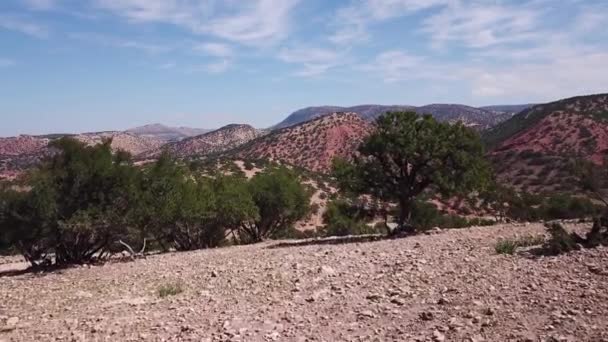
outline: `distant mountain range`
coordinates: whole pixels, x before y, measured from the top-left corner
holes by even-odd
[[[350,107],[329,106],[309,107],[298,110],[290,114],[282,121],[273,127],[274,129],[287,127],[322,116],[337,112],[349,112],[356,113],[366,120],[372,121],[378,116],[391,111],[414,111],[420,114],[431,114],[440,121],[455,122],[460,121],[467,125],[481,130],[489,128],[501,122],[506,120],[518,112],[532,106],[531,104],[523,105],[504,105],[483,107],[479,108],[458,104],[434,104],[417,107],[406,105],[361,105]]]
[[[165,141],[175,141],[203,134],[212,130],[208,129],[183,127],[172,127],[157,123],[133,128],[126,130],[126,132],[142,136],[145,136]]]
[[[122,131],[74,134],[69,135],[92,146],[108,138],[112,138],[112,148],[131,152],[137,160],[155,159],[163,150],[182,159],[194,159],[211,157],[247,160],[256,159],[271,159],[318,172],[328,172],[333,158],[337,156],[348,158],[353,155],[358,145],[373,129],[373,119],[388,111],[413,111],[431,114],[440,121],[453,122],[459,121],[480,131],[499,180],[504,183],[526,191],[572,191],[572,175],[567,163],[573,156],[582,158],[601,164],[608,155],[608,94],[575,97],[541,105],[512,105],[488,106],[479,108],[455,104],[434,104],[420,107],[406,106],[363,105],[351,107],[324,106],[304,108],[291,114],[271,129],[261,130],[245,124],[231,124],[215,130],[175,127],[153,124]],[[67,134],[52,134],[41,136],[20,136],[0,139],[0,178],[10,178],[35,165],[43,158],[53,153],[47,146],[50,141]]]
[[[176,157],[183,158],[188,158],[197,157],[220,153],[230,149],[235,148],[250,141],[264,134],[264,131],[245,124],[231,124],[221,128],[177,141],[170,142],[162,146],[139,155],[140,158],[152,158],[157,157],[164,151],[165,151]]]

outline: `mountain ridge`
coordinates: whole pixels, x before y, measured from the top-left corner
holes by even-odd
[[[516,112],[507,109],[518,110],[521,108],[527,108],[528,105],[503,105],[483,107],[475,107],[459,104],[455,104],[436,103],[422,106],[400,105],[388,105],[366,104],[347,107],[335,106],[317,106],[307,107],[297,110],[286,116],[286,118],[271,128],[278,129],[287,127],[325,115],[337,112],[351,112],[359,114],[365,119],[372,122],[376,117],[389,111],[414,111],[420,114],[431,114],[439,120],[451,122],[460,121],[467,125],[483,130],[507,119]],[[499,108],[503,109],[502,111],[490,108]]]

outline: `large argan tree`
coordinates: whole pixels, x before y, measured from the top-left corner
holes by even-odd
[[[454,124],[439,122],[429,115],[420,116],[413,112],[392,112],[379,117],[376,121],[376,130],[361,144],[353,164],[340,159],[334,162],[334,173],[342,190],[357,194],[368,194],[384,201],[397,203],[399,208],[398,223],[399,229],[410,233],[415,229],[409,223],[414,202],[422,194],[428,192],[440,195],[449,196],[461,193],[467,193],[485,186],[490,178],[490,170],[483,157],[484,151],[478,133],[460,123]]]

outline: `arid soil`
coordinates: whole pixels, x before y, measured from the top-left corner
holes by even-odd
[[[384,341],[608,341],[608,249],[600,248],[554,257],[533,257],[525,251],[513,256],[497,255],[493,247],[498,238],[545,232],[542,225],[515,225],[445,231],[434,235],[422,235],[403,239],[333,245],[281,246],[276,241],[257,245],[151,256],[137,261],[76,268],[41,274],[4,275],[0,277],[0,341]],[[160,298],[158,288],[168,284],[179,284],[184,292]],[[2,270],[10,269],[11,264],[2,264]],[[575,229],[586,229],[582,226],[569,226]]]

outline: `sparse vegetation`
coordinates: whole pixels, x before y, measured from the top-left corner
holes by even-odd
[[[258,211],[256,216],[241,223],[238,229],[240,237],[252,242],[258,242],[276,235],[282,230],[288,229],[297,221],[307,216],[310,209],[310,201],[311,193],[303,186],[294,172],[284,167],[269,168],[255,175],[248,183],[249,193]]]
[[[459,124],[438,123],[431,115],[419,116],[413,112],[387,113],[376,120],[377,130],[365,140],[358,150],[359,156],[353,164],[339,159],[334,162],[334,174],[342,191],[358,194],[368,194],[376,198],[389,202],[394,201],[399,205],[398,222],[400,231],[413,232],[416,228],[413,224],[413,207],[418,196],[427,191],[447,196],[483,188],[489,180],[489,168],[483,158],[483,149],[477,133]]]
[[[497,254],[514,254],[517,248],[524,247],[538,246],[545,243],[545,237],[542,235],[527,235],[516,238],[501,239],[496,243],[494,247]]]
[[[183,292],[184,291],[183,284],[180,282],[173,282],[171,283],[167,283],[162,285],[158,287],[157,293],[158,297],[163,298],[177,295]]]

